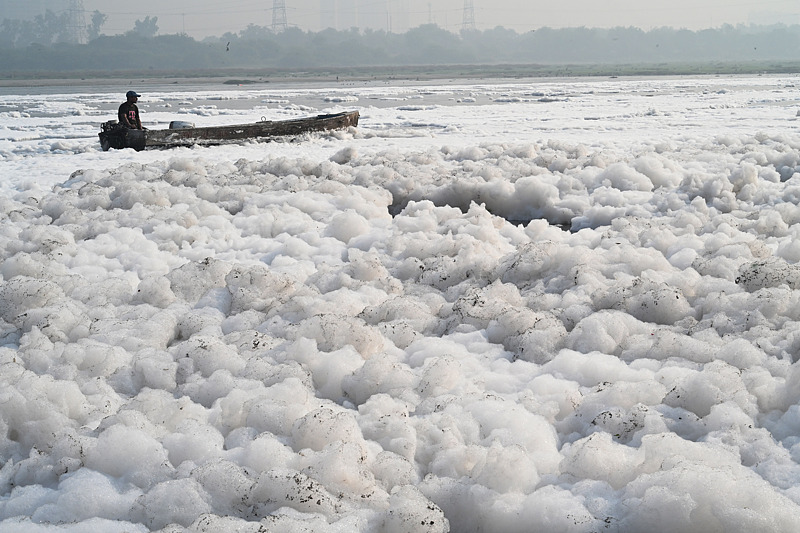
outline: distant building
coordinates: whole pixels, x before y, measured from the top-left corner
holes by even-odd
[[[778,24],[789,25],[794,25],[800,23],[800,16],[796,13],[783,13],[775,11],[764,10],[762,11],[753,11],[749,14],[748,23],[755,25],[774,25]]]
[[[367,28],[375,30],[389,30],[391,23],[391,18],[389,10],[389,4],[388,0],[376,0],[372,2],[360,0],[361,8],[359,12],[360,20],[359,26],[363,29]]]
[[[345,30],[350,28],[359,26],[359,8],[357,0],[320,0],[320,29],[332,28],[338,30]]]
[[[387,0],[320,0],[320,29],[332,28],[338,30],[347,30],[354,27],[376,29],[402,33],[410,29],[410,0],[396,0],[391,2]]]
[[[337,23],[336,0],[319,0],[320,29],[335,28]]]
[[[359,8],[357,0],[338,0],[339,13],[339,17],[337,29],[344,30],[359,26]]]
[[[397,33],[404,33],[411,29],[411,15],[410,0],[400,0],[396,3],[398,4],[392,23],[392,30]]]

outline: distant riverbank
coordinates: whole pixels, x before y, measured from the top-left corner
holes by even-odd
[[[295,70],[285,69],[238,69],[163,71],[122,71],[100,72],[96,71],[64,72],[49,71],[0,73],[0,87],[22,87],[118,85],[122,79],[138,85],[167,84],[184,85],[211,84],[246,85],[294,83],[383,81],[387,82],[478,79],[511,79],[545,77],[673,76],[688,75],[787,74],[800,72],[800,62],[775,62],[664,63],[660,64],[611,64],[605,65],[587,64],[551,65],[525,64],[357,67],[327,68]]]

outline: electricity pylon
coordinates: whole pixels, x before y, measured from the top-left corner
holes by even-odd
[[[272,26],[272,30],[275,34],[286,30],[288,26],[287,22],[285,0],[273,0]]]
[[[85,12],[82,0],[70,0],[67,12],[67,20],[65,30],[66,32],[65,41],[76,44],[85,44],[88,39],[88,33],[85,18]]]
[[[474,30],[476,29],[475,25],[474,8],[473,0],[465,0],[464,4],[463,13],[462,30]]]

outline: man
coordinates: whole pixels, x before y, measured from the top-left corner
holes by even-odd
[[[120,106],[118,112],[118,122],[123,126],[132,129],[143,129],[140,119],[138,108],[136,104],[140,95],[133,91],[129,91],[126,93],[127,101]]]

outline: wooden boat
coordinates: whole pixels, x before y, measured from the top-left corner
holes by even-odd
[[[151,130],[138,130],[125,128],[113,120],[103,124],[99,136],[102,149],[106,151],[110,149],[132,148],[138,151],[148,148],[162,148],[198,145],[214,145],[246,140],[266,140],[276,137],[297,135],[308,132],[344,129],[358,124],[359,111],[353,111],[333,114],[318,115],[313,117],[276,121],[263,120],[256,123],[225,126],[195,127],[191,124],[179,122],[172,122],[169,129]]]

